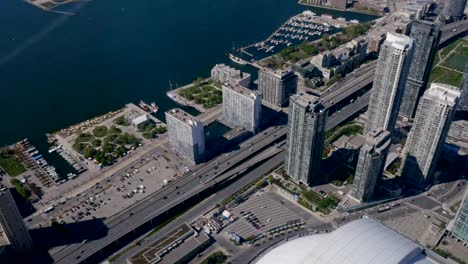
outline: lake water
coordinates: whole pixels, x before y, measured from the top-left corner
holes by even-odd
[[[169,79],[174,84],[184,85],[199,76],[208,76],[211,68],[215,64],[229,61],[226,54],[231,51],[233,45],[248,44],[263,40],[291,16],[308,9],[318,14],[326,13],[367,22],[374,17],[367,15],[300,6],[296,0],[140,0],[95,0],[75,5],[76,15],[70,16],[43,11],[20,0],[0,0],[0,146],[13,143],[27,137],[43,151],[47,146],[45,133],[54,131],[121,107],[128,102],[137,102],[141,99],[155,102],[162,107],[159,116],[176,105],[165,96],[169,88]]]

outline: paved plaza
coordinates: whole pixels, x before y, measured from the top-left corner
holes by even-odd
[[[424,246],[428,245],[433,246],[444,230],[437,226],[441,224],[441,221],[440,221],[434,217],[427,215],[420,211],[418,211],[398,218],[394,218],[390,220],[384,221],[386,225],[402,233],[411,239],[415,241]]]

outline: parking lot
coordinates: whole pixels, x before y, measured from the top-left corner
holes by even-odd
[[[253,236],[272,230],[276,228],[294,224],[302,223],[309,224],[313,223],[316,224],[321,222],[316,219],[308,212],[271,191],[269,188],[265,188],[252,195],[245,201],[234,208],[232,210],[233,215],[238,217],[238,219],[228,226],[225,230],[228,233],[234,232],[235,233],[244,239]]]
[[[27,219],[28,226],[32,227],[40,224],[44,225],[48,225],[51,220],[54,219],[62,223],[77,222],[97,218],[107,218],[160,189],[166,183],[172,179],[176,174],[181,175],[189,164],[170,151],[164,151],[165,148],[158,148],[155,152],[142,158],[135,164],[122,171],[111,176],[107,180],[97,184],[88,190],[72,198],[67,201],[57,205],[51,210],[36,217]]]
[[[424,209],[428,210],[440,205],[441,204],[428,197],[424,196],[419,196],[419,197],[409,200],[408,202],[417,206]]]

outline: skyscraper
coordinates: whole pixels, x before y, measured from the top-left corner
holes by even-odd
[[[361,147],[356,172],[351,191],[351,196],[362,202],[369,202],[371,199],[374,193],[376,185],[383,172],[386,159],[391,140],[390,132],[380,129],[369,132],[366,136],[366,143]]]
[[[388,131],[392,133],[395,126],[400,105],[403,89],[408,75],[410,63],[413,53],[413,40],[407,36],[394,33],[387,33],[387,37],[381,48],[374,79],[368,110],[368,120],[365,127],[365,134],[380,128]]]
[[[430,87],[421,98],[413,124],[404,150],[405,158],[402,174],[405,181],[419,186],[423,188],[427,187],[432,181],[432,175],[433,173],[452,120],[460,93],[456,87],[444,84],[432,83]]]
[[[463,16],[466,4],[467,4],[467,0],[447,0],[443,9],[442,14],[446,20],[451,21],[455,21],[460,20]]]
[[[260,128],[261,104],[261,96],[257,93],[250,90],[237,84],[232,84],[228,83],[222,86],[223,98],[223,116],[225,120],[233,124],[246,128],[254,133],[258,132]]]
[[[281,70],[275,71],[265,68],[259,69],[259,74],[258,81],[259,79],[258,90],[266,101],[279,106],[285,106],[287,103],[290,95],[295,93],[297,89],[297,77],[292,71],[288,70]]]
[[[468,188],[465,192],[464,197],[459,207],[455,217],[449,228],[451,232],[457,239],[461,240],[464,244],[468,244]]]
[[[14,254],[19,254],[24,253],[32,249],[33,243],[29,233],[18,210],[10,190],[6,189],[2,189],[0,192],[0,224],[7,239],[9,243],[11,249]]]
[[[414,51],[408,76],[403,92],[400,110],[400,115],[411,120],[413,118],[416,107],[420,97],[426,88],[427,82],[431,69],[433,60],[440,37],[440,30],[439,25],[432,23],[434,22],[419,20],[413,22],[411,30],[410,37],[414,39],[415,45]]]
[[[465,65],[462,83],[460,89],[461,94],[460,97],[458,104],[457,110],[461,111],[465,111],[468,112],[468,61]]]
[[[169,139],[170,144],[173,150],[188,159],[195,163],[201,162],[204,160],[205,150],[204,128],[203,123],[191,115],[180,109],[173,109],[165,113]]]
[[[320,183],[324,180],[320,178],[319,171],[323,148],[324,144],[325,130],[327,112],[319,102],[317,97],[307,94],[301,93],[290,97],[287,140],[286,173],[296,180],[311,185],[315,185]]]

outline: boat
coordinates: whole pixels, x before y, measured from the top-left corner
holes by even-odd
[[[60,146],[57,146],[49,148],[48,152],[51,153],[55,152],[56,151],[60,148]]]
[[[247,63],[247,62],[237,57],[232,54],[229,54],[229,58],[232,59],[230,60],[238,64],[242,65],[246,65]]]
[[[146,103],[142,100],[141,100],[139,104],[140,108],[141,108],[147,112],[151,112],[150,113],[152,112],[151,107],[151,106]]]
[[[156,102],[151,102],[150,106],[151,110],[153,113],[157,113],[159,109],[159,107],[154,103]]]

